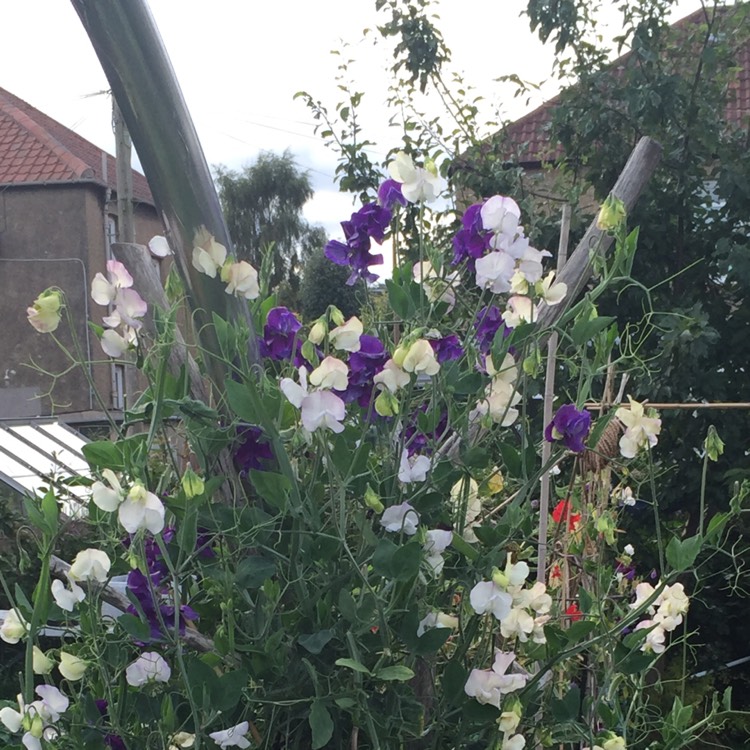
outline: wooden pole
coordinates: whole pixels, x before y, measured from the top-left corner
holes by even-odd
[[[135,243],[135,236],[133,209],[132,152],[132,142],[121,111],[113,96],[113,120],[116,144],[116,174],[118,225],[118,241],[126,243]]]

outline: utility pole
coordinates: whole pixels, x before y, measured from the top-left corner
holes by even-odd
[[[118,242],[135,243],[135,238],[133,211],[133,192],[131,158],[132,150],[132,142],[122,114],[116,101],[113,96],[113,119],[116,143],[116,173],[118,228]]]

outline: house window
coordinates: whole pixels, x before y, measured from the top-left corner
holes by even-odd
[[[121,364],[114,364],[112,378],[112,403],[113,409],[121,411],[125,410],[125,366]]]

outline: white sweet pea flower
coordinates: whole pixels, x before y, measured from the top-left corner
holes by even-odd
[[[456,298],[454,290],[452,286],[458,279],[458,273],[454,272],[448,275],[444,280],[440,278],[432,265],[429,261],[414,264],[412,272],[413,276],[415,282],[421,284],[423,288],[428,301],[432,303],[439,302],[445,302],[448,306],[448,313],[452,310],[455,305]]]
[[[85,599],[85,591],[72,580],[68,579],[70,588],[66,587],[60,579],[54,579],[51,584],[51,593],[58,607],[63,610],[68,612],[72,612],[77,604]]]
[[[405,449],[401,455],[398,478],[402,483],[407,484],[417,482],[424,482],[431,467],[431,462],[428,456],[415,456],[409,457],[408,453]]]
[[[346,321],[343,325],[337,327],[330,331],[329,336],[329,340],[335,349],[351,352],[357,352],[361,349],[360,339],[363,334],[363,323],[355,316]]]
[[[490,612],[497,620],[502,622],[511,612],[513,598],[512,595],[500,588],[492,581],[482,581],[474,586],[470,593],[470,603],[475,612],[480,615]]]
[[[520,217],[520,209],[517,203],[510,197],[497,195],[490,198],[485,202],[480,211],[483,228],[511,238],[517,234]]]
[[[108,578],[111,562],[106,553],[100,550],[90,548],[81,551],[77,554],[68,572],[68,577],[72,582],[83,581],[95,581],[101,583],[106,582]]]
[[[543,271],[542,259],[546,257],[551,257],[551,253],[547,251],[540,251],[528,245],[519,261],[518,268],[525,278],[531,284],[535,284],[541,280]]]
[[[316,391],[305,397],[301,407],[301,418],[304,428],[311,433],[320,428],[328,429],[337,434],[343,432],[345,426],[341,423],[346,415],[345,404],[341,398],[329,391]]]
[[[100,344],[103,351],[107,356],[117,359],[122,358],[125,353],[129,350],[136,340],[135,332],[132,328],[126,329],[125,336],[121,335],[115,330],[111,328],[103,331],[100,340]]]
[[[689,604],[689,600],[684,591],[684,587],[682,583],[676,583],[671,586],[666,586],[661,595],[660,600],[660,609],[664,614],[672,616],[682,615],[688,612]]]
[[[156,495],[150,492],[141,483],[135,483],[129,491],[125,499],[118,508],[118,519],[125,530],[132,534],[141,529],[146,529],[153,534],[159,533],[164,528],[165,509],[162,503]]]
[[[0,639],[9,644],[16,644],[26,635],[29,629],[29,625],[18,613],[14,608],[7,611],[7,612],[0,628]]]
[[[504,252],[497,251],[489,253],[485,256],[476,260],[475,266],[476,276],[476,284],[482,289],[488,289],[495,294],[505,293],[511,290],[511,281],[514,275],[515,263],[512,257]]]
[[[40,333],[50,333],[56,330],[61,320],[61,314],[63,306],[63,302],[61,293],[53,289],[48,289],[37,297],[32,306],[27,308],[27,318],[30,324]]]
[[[513,328],[517,327],[523,323],[530,323],[535,321],[538,316],[538,311],[536,306],[529,297],[517,295],[509,298],[507,303],[508,307],[502,315],[503,320],[509,327]]]
[[[604,742],[601,750],[626,750],[626,744],[624,738],[620,736],[614,736]]]
[[[303,401],[308,394],[307,379],[307,369],[301,366],[298,371],[300,383],[296,383],[290,378],[283,378],[280,382],[280,389],[284,394],[289,402],[297,408],[301,408]]]
[[[525,738],[521,734],[517,734],[510,737],[505,736],[502,743],[501,750],[522,750],[526,744]]]
[[[642,582],[637,585],[635,590],[636,600],[628,606],[632,609],[639,609],[655,592],[654,586],[646,582]],[[651,605],[647,611],[653,615],[655,611],[655,607],[658,606],[661,596],[651,604]]]
[[[245,261],[235,262],[236,263],[226,264],[221,271],[221,278],[227,285],[224,292],[246,299],[251,300],[257,299],[260,293],[257,270],[249,263]]]
[[[70,681],[76,681],[82,678],[88,666],[87,662],[74,655],[64,651],[60,651],[60,663],[58,669],[63,676]]]
[[[520,607],[514,607],[507,616],[500,621],[501,633],[504,638],[517,638],[522,642],[526,642],[534,629],[534,618],[524,609]]]
[[[612,493],[613,502],[620,503],[625,506],[635,506],[637,501],[637,500],[633,494],[632,488],[628,487],[617,487]]]
[[[383,370],[376,374],[373,379],[375,385],[388,390],[391,394],[395,394],[399,389],[404,387],[410,383],[410,376],[400,367],[395,363],[393,359],[386,360]]]
[[[153,256],[159,258],[164,258],[172,255],[172,251],[166,238],[161,235],[157,235],[152,237],[147,244],[148,249]]]
[[[643,629],[652,628],[648,634],[640,650],[646,652],[652,652],[656,654],[660,654],[664,652],[666,647],[665,644],[666,632],[663,627],[657,624],[652,620],[643,620],[635,626],[635,631]]]
[[[544,279],[536,283],[535,289],[547,305],[553,306],[560,303],[565,297],[567,293],[567,285],[562,282],[553,283],[555,272],[551,271]]]
[[[119,290],[129,289],[133,284],[133,278],[121,262],[114,260],[109,260],[106,265],[108,278],[101,273],[97,273],[91,283],[91,297],[95,303],[104,306],[115,303]]]
[[[344,362],[332,356],[328,356],[311,372],[309,380],[311,385],[324,389],[332,389],[340,391],[346,390],[348,386],[348,367]]]
[[[327,327],[325,321],[320,319],[315,322],[311,328],[307,339],[313,344],[318,345],[322,343],[327,333]]]
[[[425,562],[435,576],[439,576],[444,566],[444,562],[443,553],[452,542],[453,532],[449,530],[434,529],[426,531],[426,538],[423,547],[425,554]]]
[[[58,721],[61,715],[68,707],[69,701],[58,689],[50,685],[41,685],[36,688],[36,692],[41,698],[26,706],[21,695],[17,697],[19,712],[8,706],[0,710],[0,721],[13,734],[29,727],[22,738],[22,743],[27,750],[42,750],[41,738],[51,741],[57,737],[58,733],[56,729],[50,725]]]
[[[635,550],[632,544],[626,544],[623,549],[624,553],[632,557],[635,553]]]
[[[547,614],[551,609],[552,603],[552,599],[550,595],[546,593],[546,585],[542,582],[535,582],[530,589],[522,590],[514,597],[514,605],[523,607],[531,610],[537,614]]]
[[[649,449],[657,444],[662,422],[659,418],[645,416],[643,404],[633,400],[629,395],[630,409],[619,407],[615,416],[625,425],[626,430],[619,443],[621,455],[627,458],[633,458],[641,447]]]
[[[544,625],[551,619],[550,615],[542,615],[534,618],[534,627],[532,633],[532,641],[535,643],[542,644],[546,643],[546,637],[544,631]]]
[[[35,675],[46,675],[50,673],[54,667],[55,662],[44,653],[38,646],[33,645],[32,669]]]
[[[113,471],[107,468],[102,471],[104,482],[100,481],[95,481],[92,485],[91,489],[92,493],[91,498],[95,505],[106,512],[112,512],[116,510],[124,498],[125,493],[121,486],[117,477]]]
[[[237,747],[243,749],[249,748],[251,744],[245,737],[249,730],[249,722],[245,721],[229,729],[210,733],[209,736],[220,748]]]
[[[224,266],[227,256],[227,252],[226,247],[216,241],[214,237],[209,233],[205,227],[201,227],[194,237],[194,245],[192,257],[192,263],[194,268],[212,278],[216,277],[218,271]]]
[[[182,731],[175,734],[171,738],[168,750],[175,750],[188,749],[194,747],[195,741],[195,735],[192,733]]]
[[[145,652],[126,668],[126,680],[128,684],[134,687],[140,687],[149,683],[160,682],[164,683],[168,682],[171,676],[171,670],[165,659],[159,654],[155,652]]]
[[[513,424],[519,416],[519,411],[514,407],[521,401],[521,394],[516,390],[515,385],[502,379],[494,378],[485,390],[486,398],[477,404],[477,409],[480,414],[488,414],[495,423],[505,427]]]
[[[510,286],[510,292],[514,295],[528,295],[529,285],[525,277],[520,270],[516,269],[511,279]]]
[[[502,731],[504,735],[510,735],[514,733],[518,727],[522,718],[519,712],[521,708],[511,711],[503,711],[499,720],[498,721],[499,730]]]
[[[466,694],[475,698],[479,703],[493,705],[500,709],[503,696],[524,688],[528,677],[520,674],[505,674],[515,658],[515,653],[497,651],[493,665],[492,670],[481,670],[475,669],[471,672],[464,689]]]
[[[428,340],[424,339],[418,339],[411,344],[408,349],[399,348],[394,355],[394,361],[401,366],[404,371],[418,374],[423,373],[429,376],[435,375],[440,369],[440,365],[436,360],[434,351]]]
[[[431,612],[418,623],[417,636],[420,637],[429,629],[440,629],[449,628],[454,629],[458,627],[459,621],[457,617],[440,612]]]
[[[380,522],[386,531],[397,533],[402,532],[408,536],[412,536],[416,533],[419,522],[419,516],[415,509],[407,502],[386,508],[380,518]]]
[[[438,176],[434,165],[425,165],[429,168],[417,168],[409,155],[401,150],[389,164],[388,169],[390,176],[402,185],[402,193],[405,199],[411,203],[430,202],[438,196],[442,188],[442,182]]]

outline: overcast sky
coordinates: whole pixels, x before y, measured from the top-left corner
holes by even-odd
[[[306,208],[307,219],[322,224],[332,235],[352,210],[352,198],[338,194],[333,179],[336,160],[313,132],[313,119],[300,100],[293,101],[294,92],[306,90],[333,109],[338,98],[334,80],[339,59],[329,54],[332,49],[342,50],[342,39],[351,45],[346,52],[359,62],[351,71],[359,89],[367,91],[363,106],[365,134],[377,143],[373,155],[380,158],[400,140],[398,131],[388,130],[385,106],[388,58],[361,36],[364,29],[383,22],[383,16],[375,13],[373,0],[277,0],[263,3],[251,0],[150,0],[150,5],[167,48],[210,165],[222,164],[234,168],[250,162],[260,150],[292,150],[300,166],[309,170],[317,194]],[[72,5],[66,0],[3,0],[0,4],[0,21],[5,32],[0,50],[0,85],[112,153],[111,105],[104,91],[109,87]],[[527,18],[521,16],[527,0],[441,0],[439,26],[454,57],[449,69],[459,71],[488,98],[483,115],[488,118],[496,108],[516,119],[557,91],[550,80],[532,100],[515,99],[493,79],[513,73],[536,83],[550,78],[553,55],[529,31]],[[672,17],[678,18],[700,7],[699,0],[680,0]],[[621,0],[612,3],[613,13]]]

